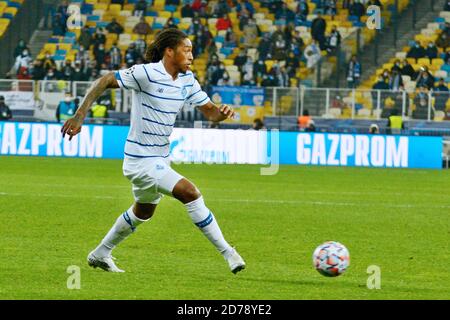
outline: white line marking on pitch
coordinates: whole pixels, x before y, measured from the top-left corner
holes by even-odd
[[[209,202],[222,202],[245,203],[257,203],[280,204],[296,204],[326,206],[340,206],[363,207],[374,207],[378,206],[390,208],[430,208],[449,209],[450,205],[434,205],[426,204],[422,205],[410,204],[394,204],[372,203],[348,202],[320,201],[285,200],[268,199],[223,199],[210,197],[206,200]],[[14,193],[0,192],[0,196],[5,196],[44,197],[67,198],[74,198],[81,199],[79,198],[89,199],[87,198],[99,199],[112,200],[120,198],[129,198],[132,196],[94,196],[90,195],[56,194],[28,193]],[[179,201],[170,197],[166,197],[173,201]]]

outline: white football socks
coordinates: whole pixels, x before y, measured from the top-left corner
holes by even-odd
[[[210,210],[206,206],[202,197],[199,198],[186,204],[185,205],[193,223],[198,227],[209,240],[226,259],[233,251],[232,247],[230,246],[224,238],[222,233],[214,216]]]
[[[126,211],[118,217],[115,223],[103,239],[99,245],[94,251],[94,255],[98,257],[102,257],[109,256],[114,248],[121,242],[127,238],[130,234],[134,232],[137,226],[149,220],[144,220],[136,217],[133,211],[133,206]]]

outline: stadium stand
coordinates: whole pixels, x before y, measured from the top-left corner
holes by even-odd
[[[10,1],[0,1],[0,38],[1,38],[7,29],[10,24],[12,20],[16,15],[21,6],[24,1],[25,0],[12,0]]]

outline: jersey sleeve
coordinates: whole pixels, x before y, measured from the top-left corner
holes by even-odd
[[[122,70],[115,71],[115,77],[118,83],[121,88],[133,90],[138,91],[143,91],[144,85],[148,82],[147,75],[144,69],[144,65],[135,65],[130,68]]]
[[[187,105],[193,107],[201,106],[207,104],[210,100],[207,94],[201,89],[200,85],[197,80],[195,80],[191,92],[186,98],[185,105]]]

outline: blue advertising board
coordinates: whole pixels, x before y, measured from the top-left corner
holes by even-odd
[[[171,146],[172,160],[183,162],[243,163],[262,164],[272,163],[306,165],[341,166],[396,168],[431,168],[438,169],[442,167],[442,158],[443,144],[442,137],[416,136],[344,134],[292,132],[278,132],[278,142],[272,141],[273,132],[241,130],[182,129],[175,127]],[[82,131],[70,141],[61,137],[61,124],[51,123],[0,122],[0,155],[47,156],[104,158],[123,159],[123,152],[129,126],[85,125]],[[272,159],[271,143],[277,143],[279,152],[279,159]],[[226,157],[189,157],[203,154],[226,154]],[[180,140],[185,142],[180,146]]]
[[[442,168],[442,153],[443,145],[441,137],[432,137],[389,135],[369,135],[347,134],[319,133],[279,132],[279,164],[288,164],[338,166],[375,167],[392,168]],[[271,138],[266,139],[270,145]]]

